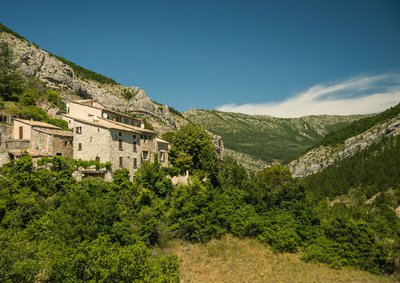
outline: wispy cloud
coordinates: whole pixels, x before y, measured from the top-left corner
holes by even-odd
[[[277,103],[245,104],[241,105],[233,104],[226,104],[217,108],[217,110],[250,114],[269,115],[279,117],[299,117],[309,115],[331,114],[336,115],[363,114],[380,112],[400,102],[400,75],[396,74],[383,74],[385,75],[367,76],[360,76],[336,83],[323,85],[317,85],[286,100]]]

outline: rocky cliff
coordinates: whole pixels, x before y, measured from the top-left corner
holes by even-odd
[[[374,143],[380,141],[384,136],[399,135],[400,133],[400,115],[396,117],[374,126],[362,133],[346,139],[345,142],[334,146],[320,146],[309,151],[296,160],[292,161],[288,166],[293,175],[297,177],[304,177],[318,172],[331,165],[335,162],[354,155],[355,153],[365,149]]]
[[[116,83],[105,83],[94,80],[77,73],[73,67],[73,63],[67,64],[55,56],[41,49],[37,46],[22,38],[8,32],[2,31],[0,34],[0,40],[7,42],[13,53],[14,63],[19,66],[21,73],[28,77],[33,76],[44,82],[46,86],[59,91],[63,99],[92,98],[97,100],[112,109],[129,113],[136,114],[150,122],[157,132],[161,133],[175,129],[180,125],[186,123],[184,118],[171,112],[169,107],[155,102],[149,98],[144,90],[134,86],[126,87]],[[128,100],[123,95],[127,93],[131,94],[132,99]]]

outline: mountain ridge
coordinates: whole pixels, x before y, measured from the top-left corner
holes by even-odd
[[[303,177],[317,173],[339,161],[352,156],[358,152],[362,151],[386,137],[395,136],[400,134],[400,103],[379,114],[370,118],[364,120],[360,120],[337,132],[332,135],[333,137],[338,136],[337,141],[327,136],[318,147],[312,148],[295,160],[292,161],[288,166],[293,175],[297,177]],[[368,125],[360,127],[360,123]],[[349,134],[353,131],[354,135]]]
[[[210,131],[221,136],[223,139],[227,148],[250,155],[256,159],[260,159],[268,163],[290,161],[301,154],[308,148],[323,138],[326,134],[349,124],[353,121],[366,116],[360,115],[341,116],[337,115],[314,115],[297,118],[281,118],[264,115],[249,115],[240,113],[224,112],[215,110],[192,109],[183,113],[184,117],[193,123],[197,123],[202,125]]]

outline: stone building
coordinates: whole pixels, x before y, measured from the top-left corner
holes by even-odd
[[[73,131],[74,142],[73,149],[73,158],[84,160],[96,160],[100,162],[111,162],[113,170],[120,168],[125,168],[129,170],[131,178],[144,161],[152,162],[157,158],[161,165],[168,165],[168,155],[169,143],[156,137],[156,133],[151,130],[145,129],[142,121],[140,120],[106,108],[95,100],[76,100],[67,102],[67,113],[63,115],[63,119],[67,121],[69,126]]]
[[[9,154],[11,159],[18,157],[25,151],[29,153],[35,158],[58,155],[72,157],[73,155],[73,132],[62,130],[61,128],[45,123],[37,121],[14,118],[13,125],[10,138],[5,141],[3,149]]]

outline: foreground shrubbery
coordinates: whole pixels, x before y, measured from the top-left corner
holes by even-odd
[[[227,159],[221,164],[210,151],[210,141],[208,135],[203,134],[186,146],[182,143],[173,143],[174,164],[184,166],[176,169],[163,168],[157,163],[145,163],[138,171],[134,182],[129,182],[129,173],[125,170],[117,170],[114,175],[114,181],[109,183],[92,177],[77,183],[71,176],[74,167],[81,163],[59,157],[41,160],[41,169],[34,169],[31,158],[27,155],[0,170],[0,282],[29,281],[143,281],[178,282],[178,263],[176,257],[156,252],[155,246],[163,246],[174,237],[195,242],[205,242],[226,234],[232,234],[240,238],[253,237],[269,245],[277,252],[303,252],[305,260],[323,262],[335,267],[348,265],[378,273],[396,273],[399,269],[400,222],[389,205],[393,199],[383,196],[366,205],[362,202],[351,205],[331,205],[325,201],[317,202],[300,180],[292,178],[288,170],[279,164],[263,170],[254,176],[249,176],[246,171],[232,160]],[[173,187],[168,175],[180,169],[188,169],[195,172],[188,186]],[[193,139],[197,132],[204,130],[196,126],[186,126],[172,136],[173,142],[179,140],[181,135],[187,140]],[[394,194],[400,195],[399,189]]]

